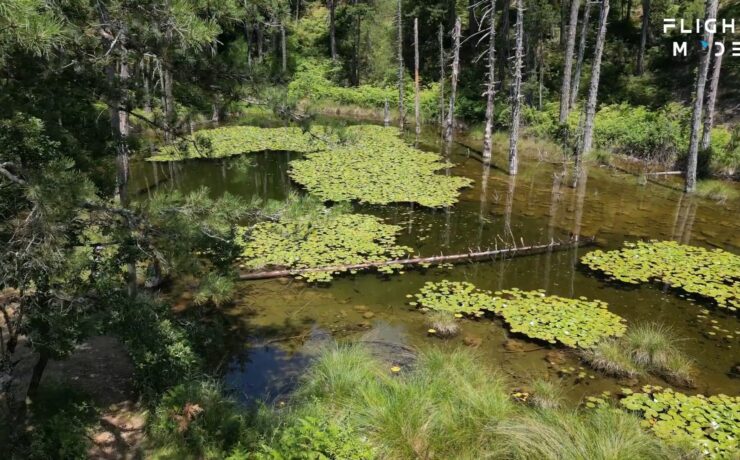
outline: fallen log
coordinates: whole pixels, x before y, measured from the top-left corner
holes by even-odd
[[[444,263],[457,263],[480,260],[529,255],[544,253],[550,251],[559,251],[594,244],[595,238],[586,238],[582,239],[575,239],[565,242],[559,242],[553,241],[547,244],[513,247],[460,254],[410,258],[342,265],[299,269],[284,269],[269,271],[242,273],[238,275],[238,280],[254,280],[276,278],[300,275],[308,273],[356,270],[395,265],[433,264]]]

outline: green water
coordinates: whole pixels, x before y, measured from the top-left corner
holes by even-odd
[[[535,376],[562,378],[574,400],[606,390],[616,391],[624,382],[602,376],[580,363],[577,356],[567,349],[525,340],[525,352],[510,352],[503,347],[508,334],[499,321],[463,319],[461,332],[456,338],[444,340],[427,335],[423,315],[405,304],[407,294],[413,294],[427,281],[466,280],[483,289],[545,289],[549,294],[603,299],[612,311],[626,318],[629,324],[656,321],[672,326],[685,351],[696,360],[699,371],[697,387],[687,392],[737,394],[738,382],[729,376],[729,370],[740,362],[740,322],[737,317],[655,284],[630,289],[603,281],[579,265],[578,258],[594,246],[586,246],[571,250],[510,259],[464,264],[448,269],[409,270],[389,277],[370,273],[339,277],[327,286],[311,286],[299,281],[284,279],[244,282],[239,285],[238,302],[226,312],[234,327],[230,341],[236,344],[224,358],[223,374],[227,385],[246,400],[279,397],[291,389],[297,377],[323,345],[339,338],[422,348],[432,346],[459,347],[467,337],[480,339],[479,356],[511,376],[514,387]],[[518,177],[511,178],[502,171],[506,146],[496,145],[494,166],[485,168],[474,151],[458,143],[446,148],[429,133],[418,146],[447,156],[456,166],[441,173],[466,176],[476,180],[473,187],[462,191],[459,204],[447,209],[428,209],[409,205],[375,206],[355,205],[355,211],[375,214],[403,227],[399,243],[414,247],[421,255],[451,254],[506,245],[534,244],[577,237],[595,236],[598,246],[617,249],[624,241],[647,238],[676,240],[687,244],[721,248],[740,254],[740,202],[719,203],[685,196],[673,188],[674,183],[640,185],[636,177],[607,168],[591,166],[574,188],[572,174],[561,175],[565,167],[544,146],[524,141],[524,156]],[[300,190],[287,176],[288,163],[299,156],[284,151],[250,155],[253,165],[245,168],[239,159],[161,164],[136,163],[132,166],[133,187],[143,199],[157,187],[188,191],[207,185],[214,197],[226,191],[242,196],[284,199],[291,190]],[[548,352],[565,351],[564,361],[554,366],[547,363]],[[386,359],[403,364],[403,355],[394,356],[392,346]],[[711,337],[712,325],[730,331]],[[710,310],[707,320],[697,317],[705,307]],[[647,378],[639,383],[662,383],[659,379]],[[572,376],[561,372],[569,368],[575,369]],[[582,367],[588,376],[576,378]]]

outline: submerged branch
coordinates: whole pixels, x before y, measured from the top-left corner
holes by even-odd
[[[571,248],[593,244],[594,238],[588,238],[577,241],[557,242],[553,241],[547,244],[528,246],[512,247],[460,254],[410,258],[344,265],[297,269],[285,269],[238,274],[238,280],[252,280],[276,278],[319,272],[325,272],[342,271],[375,268],[394,265],[407,265],[441,263],[458,263],[476,260],[491,259],[496,257],[515,256],[538,254],[554,250],[566,250]]]

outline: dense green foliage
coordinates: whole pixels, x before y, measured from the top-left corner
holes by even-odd
[[[720,249],[707,250],[703,248],[684,245],[671,241],[653,241],[649,242],[625,243],[625,249],[605,252],[600,250],[591,251],[581,258],[581,262],[590,268],[601,272],[610,278],[625,283],[636,284],[654,281],[662,282],[683,291],[713,300],[719,306],[735,312],[740,305],[740,257]]]
[[[347,132],[351,140],[345,145],[322,152],[308,153],[304,159],[291,162],[291,177],[306,188],[311,194],[328,201],[347,201],[356,200],[363,203],[384,204],[397,202],[416,203],[430,207],[448,206],[456,203],[460,188],[471,186],[472,180],[464,177],[441,175],[438,171],[452,166],[434,153],[424,152],[407,145],[393,129],[374,126],[348,127]]]
[[[642,425],[652,431],[659,437],[669,442],[687,442],[692,444],[708,458],[732,458],[738,449],[740,433],[740,421],[737,416],[740,412],[740,398],[721,394],[709,396],[700,395],[690,396],[657,386],[647,386],[639,393],[630,393],[620,402],[625,408],[639,412],[643,418]]]

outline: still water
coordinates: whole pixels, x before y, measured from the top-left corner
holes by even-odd
[[[547,293],[563,296],[597,298],[608,302],[610,310],[627,319],[628,325],[654,321],[670,326],[681,340],[681,347],[696,360],[699,373],[696,387],[685,392],[738,394],[739,381],[730,377],[730,369],[740,363],[740,322],[736,316],[654,284],[628,288],[601,280],[579,264],[579,257],[597,246],[585,244],[575,249],[509,259],[463,264],[448,268],[414,269],[390,276],[367,273],[339,277],[327,285],[315,286],[288,279],[241,282],[237,303],[225,312],[233,326],[232,346],[221,368],[226,385],[243,401],[279,399],[292,389],[303,370],[323,347],[340,340],[361,341],[386,347],[380,352],[389,363],[404,364],[410,350],[433,346],[454,347],[477,342],[480,357],[511,377],[513,387],[524,386],[531,377],[562,378],[573,401],[606,390],[615,391],[628,382],[604,377],[585,366],[571,350],[515,337],[525,342],[515,350],[504,345],[510,337],[500,322],[488,319],[463,321],[460,335],[448,340],[427,336],[423,315],[407,305],[407,294],[415,294],[425,282],[446,279],[472,282],[481,289],[545,289]],[[514,244],[533,244],[594,236],[598,247],[610,249],[636,239],[667,239],[740,253],[740,202],[719,203],[683,195],[672,182],[642,184],[636,177],[607,167],[589,166],[578,182],[549,145],[526,141],[522,147],[524,156],[518,177],[509,177],[503,170],[506,145],[496,145],[493,166],[483,166],[475,149],[459,143],[446,147],[428,133],[417,147],[447,156],[456,166],[440,173],[474,178],[474,186],[462,191],[458,204],[446,209],[431,209],[405,204],[386,206],[354,205],[355,211],[377,215],[403,228],[398,243],[412,247],[421,255],[451,254]],[[227,192],[247,198],[284,199],[292,191],[303,192],[288,177],[289,162],[301,156],[291,152],[267,152],[234,159],[163,164],[134,163],[132,189],[143,199],[160,187],[188,192],[206,185],[214,197]],[[707,335],[715,325],[728,334]],[[665,384],[654,377],[639,382]],[[705,308],[710,310],[706,318],[698,317]]]

